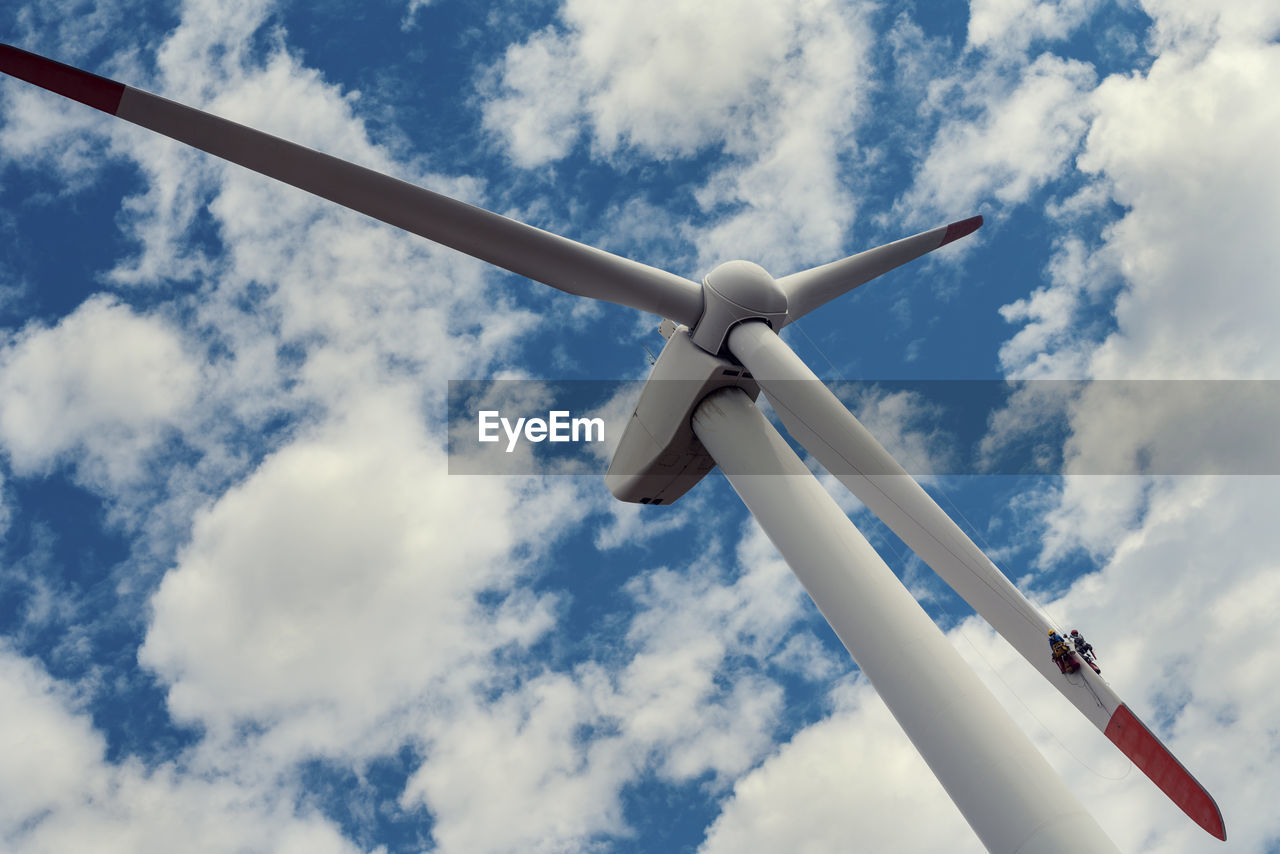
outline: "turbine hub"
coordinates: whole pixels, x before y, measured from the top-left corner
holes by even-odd
[[[709,273],[703,280],[703,312],[692,334],[692,341],[707,352],[718,354],[722,351],[729,331],[733,326],[745,320],[756,319],[763,320],[776,330],[781,328],[787,316],[788,300],[785,292],[774,278],[760,265],[745,260],[736,260],[721,264]]]

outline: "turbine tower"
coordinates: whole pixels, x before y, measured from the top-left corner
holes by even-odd
[[[1047,655],[1046,632],[1053,627],[777,335],[783,327],[854,287],[977,230],[981,216],[955,222],[815,268],[776,278],[754,263],[735,260],[715,268],[699,283],[562,237],[175,102],[7,45],[0,45],[0,71],[565,292],[625,305],[664,317],[661,329],[666,339],[604,479],[621,501],[670,505],[718,464],[985,846],[992,852],[1103,852],[1117,849],[848,518],[753,403],[763,390],[789,432],[983,617],[1192,819],[1213,836],[1226,840],[1224,821],[1213,799],[1100,676],[1083,667],[1063,675]]]

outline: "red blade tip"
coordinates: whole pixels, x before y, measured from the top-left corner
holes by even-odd
[[[8,45],[0,44],[0,71],[69,98],[114,115],[118,107],[125,88],[122,84]]]
[[[1226,841],[1225,825],[1220,811],[1211,796],[1145,725],[1124,705],[1120,705],[1113,714],[1105,730],[1105,735],[1175,803],[1193,820],[1206,831],[1220,840]]]
[[[979,215],[967,219],[951,223],[946,227],[946,231],[942,240],[939,246],[945,245],[970,234],[977,230],[983,223],[983,217]]]

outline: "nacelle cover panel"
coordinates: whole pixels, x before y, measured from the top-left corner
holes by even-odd
[[[692,342],[687,326],[679,326],[671,334],[642,390],[639,401],[622,435],[605,477],[606,485],[619,500],[648,504],[670,504],[690,489],[716,465],[692,430],[691,422],[693,410],[710,393],[724,387],[740,387],[754,400],[759,396],[759,387],[741,365],[707,352]]]

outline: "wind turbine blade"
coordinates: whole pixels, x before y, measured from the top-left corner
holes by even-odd
[[[123,119],[410,232],[566,292],[634,307],[692,326],[696,324],[702,312],[701,285],[684,278],[545,231],[354,164],[128,86],[7,45],[0,45],[0,71]]]
[[[772,330],[763,323],[742,323],[729,333],[728,349],[749,370],[778,413],[788,431],[924,561],[1203,829],[1225,840],[1225,828],[1221,813],[1210,794],[1138,719],[1102,678],[1085,666],[1069,676],[1060,673],[1050,657],[1046,634],[1052,624],[1008,579]]]
[[[782,277],[778,281],[788,298],[788,324],[833,299],[893,269],[977,230],[983,223],[982,216],[976,216],[892,242],[831,263]]]
[[[722,388],[702,400],[691,417],[692,429],[761,526],[987,849],[993,852],[1040,852],[1116,851],[1114,845],[995,698],[978,680],[917,602],[741,388]]]

